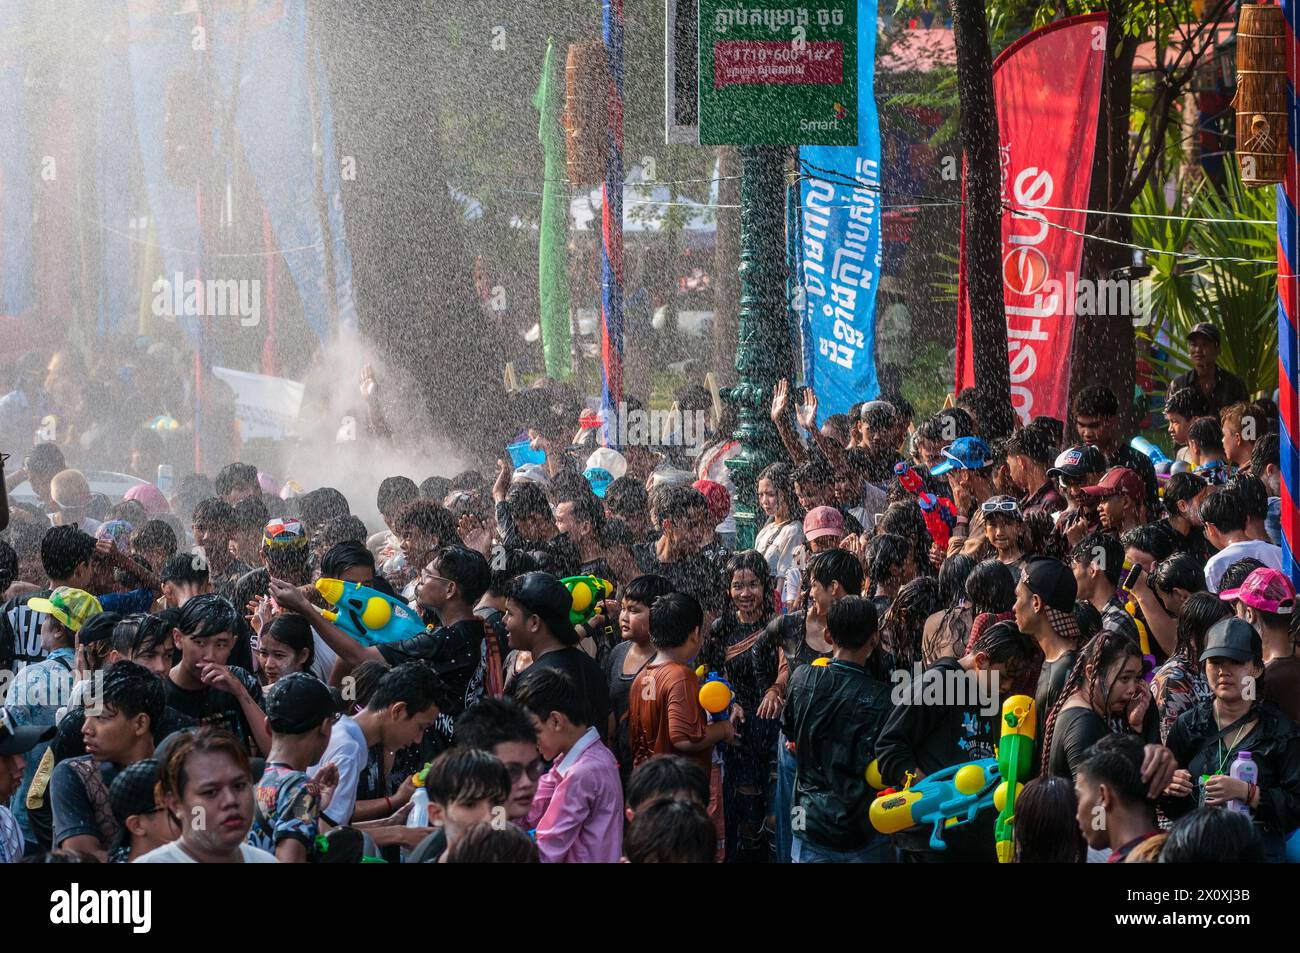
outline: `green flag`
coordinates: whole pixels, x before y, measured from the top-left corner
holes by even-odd
[[[570,324],[570,298],[567,271],[567,240],[568,206],[562,182],[567,174],[565,142],[561,114],[563,96],[554,80],[554,43],[549,39],[541,77],[532,105],[539,111],[539,139],[542,145],[545,171],[542,193],[538,253],[540,326],[547,375],[555,379],[566,379],[572,376]]]

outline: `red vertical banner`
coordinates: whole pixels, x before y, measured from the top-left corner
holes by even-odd
[[[992,66],[1000,134],[1001,198],[1003,204],[1001,266],[1007,320],[1012,403],[1024,423],[1037,414],[1066,419],[1076,295],[1081,288],[1080,268],[1106,46],[1107,14],[1097,13],[1060,20],[1025,36],[1002,52]],[[966,284],[965,237],[963,226],[959,272],[956,389],[975,385]]]

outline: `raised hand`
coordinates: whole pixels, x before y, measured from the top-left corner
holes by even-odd
[[[774,386],[771,407],[771,418],[774,423],[778,423],[784,416],[789,406],[789,381],[783,378]]]
[[[799,424],[808,432],[814,432],[817,428],[816,421],[818,405],[818,399],[812,388],[805,388],[805,399],[797,407],[796,413]]]

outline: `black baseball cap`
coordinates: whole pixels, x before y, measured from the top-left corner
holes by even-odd
[[[1225,658],[1239,662],[1245,662],[1262,657],[1262,640],[1253,625],[1238,617],[1233,616],[1220,621],[1210,628],[1206,636],[1205,648],[1198,661],[1204,662],[1213,658]]]
[[[570,611],[572,607],[572,597],[568,589],[559,578],[550,573],[535,571],[523,574],[514,580],[509,597],[543,620],[556,638],[568,645],[574,645],[579,641],[570,618]]]
[[[1188,332],[1186,339],[1189,343],[1194,338],[1198,336],[1204,337],[1217,345],[1221,343],[1221,337],[1219,329],[1211,323],[1207,322],[1196,323]]]
[[[58,729],[54,726],[17,726],[7,708],[0,708],[0,756],[25,754],[41,743],[52,739]]]
[[[1021,575],[1021,579],[1032,594],[1039,596],[1047,606],[1068,613],[1072,613],[1077,595],[1077,582],[1071,569],[1064,562],[1048,557],[1031,557],[1026,563]]]
[[[128,817],[150,813],[159,806],[155,799],[155,790],[160,774],[160,763],[155,757],[130,764],[119,772],[110,785],[109,800],[113,815],[120,825],[124,826]]]
[[[304,734],[316,728],[324,721],[338,714],[341,709],[339,700],[330,688],[311,675],[304,672],[297,672],[283,677],[272,686],[265,699],[265,709],[273,732],[283,734]]]
[[[1096,446],[1083,444],[1072,447],[1064,451],[1056,458],[1054,466],[1046,472],[1049,477],[1064,476],[1071,478],[1079,478],[1091,473],[1101,473],[1107,469],[1105,457]]]

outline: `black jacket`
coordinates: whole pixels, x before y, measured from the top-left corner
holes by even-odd
[[[955,658],[943,658],[931,665],[907,692],[913,703],[897,704],[881,732],[877,745],[878,766],[883,781],[896,788],[902,788],[907,773],[920,771],[927,775],[958,764],[994,756],[1000,733],[998,714],[986,715],[969,690],[966,699],[952,698],[952,704],[934,704],[935,698],[949,699],[948,689],[963,671]],[[997,812],[983,810],[972,823],[947,830],[943,836],[948,849],[940,854],[929,849],[930,828],[924,827],[898,835],[897,844],[917,859],[995,862],[994,824]]]
[[[805,826],[800,836],[818,845],[835,850],[855,850],[882,836],[871,827],[868,812],[875,793],[866,782],[866,768],[876,756],[877,737],[891,709],[889,685],[872,677],[862,666],[834,659],[825,666],[804,665],[792,677],[782,723],[786,738],[796,744],[797,775],[793,808],[802,813]]]
[[[1167,816],[1176,818],[1198,806],[1204,796],[1199,777],[1203,775],[1226,774],[1238,751],[1249,751],[1257,766],[1260,801],[1253,813],[1255,823],[1267,833],[1285,835],[1300,825],[1300,730],[1271,702],[1257,703],[1250,716],[1258,716],[1258,724],[1230,750],[1226,747],[1236,739],[1237,730],[1230,727],[1224,738],[1214,717],[1213,697],[1203,700],[1181,714],[1170,732],[1166,743],[1180,766],[1191,773],[1195,793],[1183,798],[1162,798],[1161,804]]]

